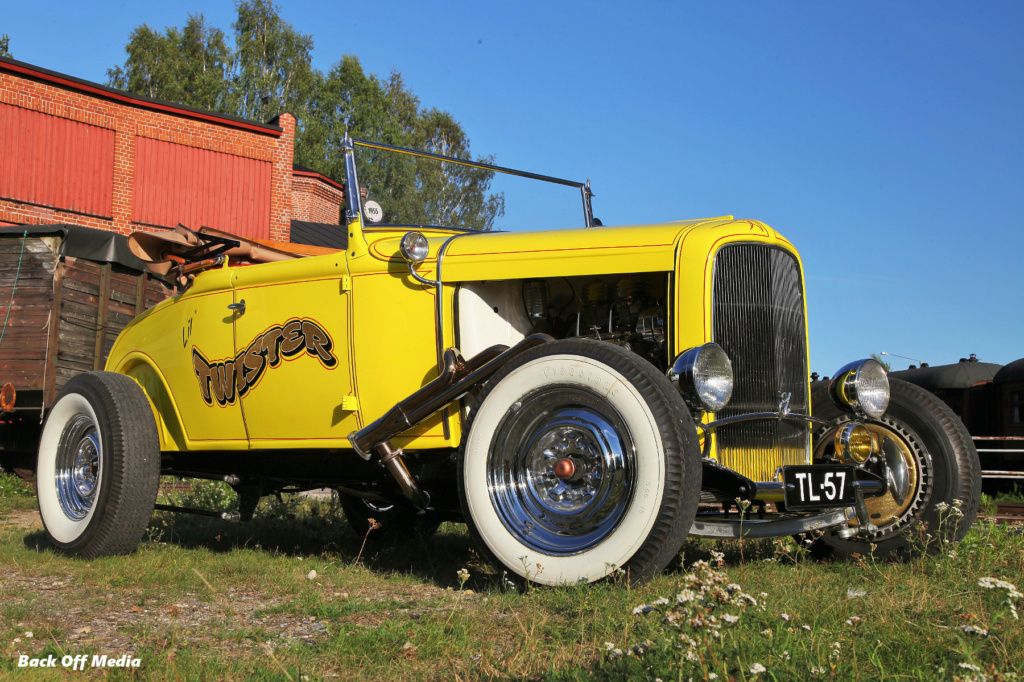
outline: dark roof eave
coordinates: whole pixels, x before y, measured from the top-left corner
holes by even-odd
[[[308,169],[297,164],[293,164],[293,176],[308,177],[316,179],[325,183],[341,191],[344,191],[344,185],[318,172]]]
[[[283,133],[283,128],[276,125],[266,124],[236,117],[163,101],[105,86],[9,58],[0,57],[0,70],[12,72],[38,80],[132,106],[197,120],[279,138]]]

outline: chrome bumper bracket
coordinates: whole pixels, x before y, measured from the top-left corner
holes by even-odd
[[[845,526],[855,515],[854,508],[844,508],[810,516],[793,516],[776,519],[726,518],[722,513],[698,514],[689,532],[690,536],[721,539],[762,538],[792,535],[818,530],[824,530],[838,526]]]

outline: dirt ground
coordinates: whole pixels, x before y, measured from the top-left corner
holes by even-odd
[[[22,601],[32,604],[32,616],[23,623],[5,622],[0,614],[0,627],[16,634],[14,641],[0,642],[0,648],[10,653],[38,654],[47,644],[55,644],[63,651],[76,652],[86,650],[134,654],[143,648],[158,651],[161,659],[147,664],[167,664],[177,651],[211,649],[219,657],[243,657],[297,644],[312,645],[326,641],[341,629],[379,627],[391,614],[371,609],[356,612],[338,622],[289,614],[266,613],[289,599],[270,596],[258,590],[228,588],[215,595],[208,591],[187,592],[174,598],[155,595],[153,588],[125,588],[112,592],[109,586],[91,585],[74,575],[33,576],[11,565],[0,572],[0,598],[3,602]],[[369,602],[385,599],[410,616],[417,617],[416,611],[432,610],[421,603],[448,596],[441,588],[423,585],[386,594],[327,592],[330,599]],[[0,527],[30,534],[43,528],[37,511],[15,510],[0,519]],[[55,638],[43,634],[50,629],[64,634]],[[19,631],[34,631],[32,637],[18,636]],[[399,606],[406,601],[409,608]]]
[[[4,518],[0,518],[0,527],[9,528],[16,528],[26,530],[42,530],[42,524],[38,511],[33,511],[15,510],[10,513]]]

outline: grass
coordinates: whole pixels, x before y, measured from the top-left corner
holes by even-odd
[[[333,500],[264,500],[255,520],[245,525],[171,514],[155,514],[146,539],[133,555],[84,562],[52,553],[39,530],[2,526],[0,536],[0,678],[17,672],[17,655],[128,653],[142,660],[141,669],[110,669],[111,679],[393,679],[763,679],[1007,679],[1024,674],[1024,627],[1006,603],[1012,591],[983,578],[1024,586],[1024,527],[978,522],[961,545],[906,563],[882,563],[868,557],[822,564],[789,539],[736,543],[688,542],[676,567],[640,588],[615,578],[596,585],[516,590],[480,560],[463,525],[447,524],[430,540],[367,542],[350,532]],[[34,509],[34,497],[8,491],[0,480],[0,514]],[[231,507],[230,495],[201,486],[171,503],[207,502]],[[59,679],[83,673],[60,670],[32,673],[33,679]],[[1024,612],[1024,600],[1015,595],[1009,601]],[[676,598],[687,589],[701,599]]]

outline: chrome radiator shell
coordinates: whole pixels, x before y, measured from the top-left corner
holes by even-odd
[[[712,300],[712,340],[722,346],[732,361],[736,385],[729,405],[714,416],[718,419],[749,413],[777,411],[787,395],[789,411],[809,414],[806,331],[802,274],[796,257],[781,248],[763,244],[740,243],[727,245],[718,251],[714,258]],[[810,463],[810,430],[807,424],[769,420],[759,420],[730,425],[716,432],[715,450],[719,462],[756,482],[776,480],[776,471],[781,465]]]

